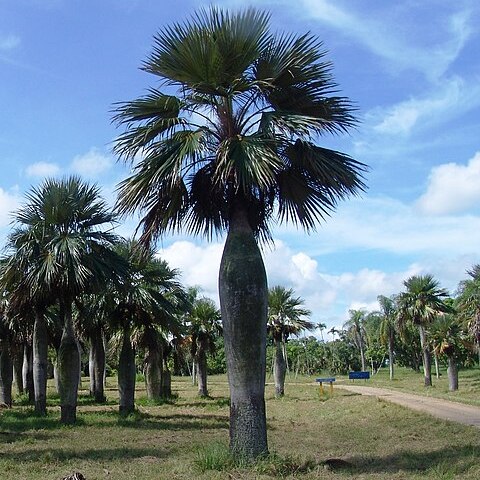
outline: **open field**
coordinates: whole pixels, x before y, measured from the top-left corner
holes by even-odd
[[[279,401],[273,397],[273,385],[267,385],[267,406],[269,441],[272,457],[250,468],[231,465],[225,455],[228,438],[228,393],[225,376],[217,376],[209,379],[211,399],[199,399],[189,378],[174,378],[173,388],[179,397],[172,402],[161,405],[148,405],[141,384],[138,391],[138,413],[126,419],[118,419],[115,401],[116,391],[113,380],[109,379],[109,402],[103,406],[92,405],[83,390],[77,427],[63,427],[58,424],[59,408],[53,398],[47,419],[32,418],[27,407],[19,406],[0,412],[0,479],[43,480],[59,479],[73,471],[83,472],[87,480],[112,479],[218,479],[228,478],[249,479],[281,476],[305,479],[321,478],[330,479],[358,478],[393,479],[480,479],[480,435],[477,429],[434,419],[382,401],[336,390],[332,398],[321,400],[311,378],[298,379],[286,385],[287,396]]]

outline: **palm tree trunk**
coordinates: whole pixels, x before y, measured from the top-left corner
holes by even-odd
[[[163,374],[162,373],[161,384],[161,397],[164,398],[169,398],[172,396],[171,381],[171,373],[167,365],[164,365]]]
[[[24,393],[23,380],[22,370],[23,366],[23,344],[18,344],[15,348],[13,352],[13,369],[14,383],[16,387],[18,394],[21,395]]]
[[[145,359],[145,378],[147,398],[154,400],[157,400],[161,398],[163,369],[162,368],[162,353],[159,346],[155,347],[149,347]]]
[[[200,341],[197,349],[195,361],[196,365],[198,384],[198,395],[202,397],[208,397],[207,378],[207,366],[206,347],[202,341]]]
[[[48,335],[46,322],[43,313],[39,312],[35,314],[33,341],[33,377],[35,401],[35,412],[40,415],[46,415],[47,384],[48,350]]]
[[[275,344],[275,354],[274,371],[275,393],[276,396],[284,396],[284,389],[286,373],[286,364],[284,354],[283,341],[276,339],[278,340],[274,340]]]
[[[430,353],[428,349],[428,345],[426,337],[426,333],[425,329],[423,325],[419,324],[418,327],[419,332],[423,358],[424,376],[425,386],[432,386],[431,371],[431,362]]]
[[[365,350],[363,340],[361,337],[359,341],[360,349],[361,363],[362,367],[362,371],[366,371],[366,365]],[[373,368],[371,369],[373,370]],[[373,373],[373,371],[371,372]]]
[[[436,377],[438,379],[440,378],[439,365],[438,356],[436,352],[434,352],[434,361]]]
[[[90,383],[90,393],[94,398],[96,403],[104,403],[106,399],[104,392],[104,387],[105,381],[104,377],[105,373],[105,353],[102,328],[97,327],[90,338],[90,352],[89,359]]]
[[[33,347],[29,343],[25,343],[24,348],[24,354],[22,371],[23,383],[24,390],[28,393],[29,402],[33,403],[35,398],[33,376]]]
[[[119,413],[122,415],[128,415],[134,412],[135,407],[134,403],[135,395],[136,369],[135,362],[135,350],[131,342],[130,333],[129,328],[124,328],[122,346],[119,358],[118,375],[119,405]]]
[[[58,350],[57,363],[58,385],[61,407],[61,423],[66,424],[73,424],[76,420],[76,412],[79,382],[80,357],[77,340],[73,329],[72,308],[72,303],[67,300],[61,302],[61,310],[64,321],[64,326],[59,351]]]
[[[449,391],[454,391],[458,390],[458,370],[457,366],[456,361],[453,355],[449,355],[448,358],[448,364],[447,373],[449,381]]]
[[[389,357],[389,366],[390,380],[394,380],[394,349],[393,340],[394,339],[390,338],[389,343],[388,353]]]
[[[8,407],[12,407],[12,395],[13,373],[13,366],[10,349],[10,342],[6,339],[0,342],[0,405],[5,405]]]
[[[238,208],[233,214],[221,262],[219,276],[219,291],[227,367],[231,401],[230,408],[230,449],[234,455],[243,457],[249,461],[268,453],[266,423],[266,415],[264,394],[266,370],[266,348],[267,304],[268,294],[266,276],[263,260],[245,211]]]

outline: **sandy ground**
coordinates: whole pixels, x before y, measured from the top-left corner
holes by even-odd
[[[356,385],[351,385],[341,384],[334,387],[341,388],[359,394],[364,395],[375,396],[390,402],[401,405],[414,410],[425,412],[439,418],[477,427],[480,428],[480,408],[446,400],[428,397],[380,388]]]

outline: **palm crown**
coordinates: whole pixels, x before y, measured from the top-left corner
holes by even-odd
[[[335,207],[338,200],[363,189],[362,175],[366,167],[344,154],[315,146],[313,141],[317,135],[347,131],[355,124],[354,109],[348,99],[336,95],[336,86],[331,77],[331,66],[319,41],[312,35],[274,35],[269,32],[269,16],[252,8],[232,15],[214,8],[201,11],[188,22],[165,28],[156,35],[154,50],[143,66],[144,70],[159,77],[164,91],[178,94],[165,93],[153,88],[142,98],[116,106],[114,121],[127,129],[117,140],[114,149],[125,160],[136,161],[133,173],[119,185],[118,209],[122,215],[142,210],[143,241],[148,243],[159,234],[184,228],[188,233],[210,235],[226,230],[238,205],[244,206],[249,223],[258,239],[270,239],[270,224],[275,221],[290,221],[310,230]]]

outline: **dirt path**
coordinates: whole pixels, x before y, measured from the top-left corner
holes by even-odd
[[[436,417],[480,428],[480,408],[473,406],[458,403],[446,400],[405,393],[398,391],[373,387],[341,384],[335,386],[349,391],[363,395],[375,396],[390,402],[398,404],[417,411],[426,412]]]

